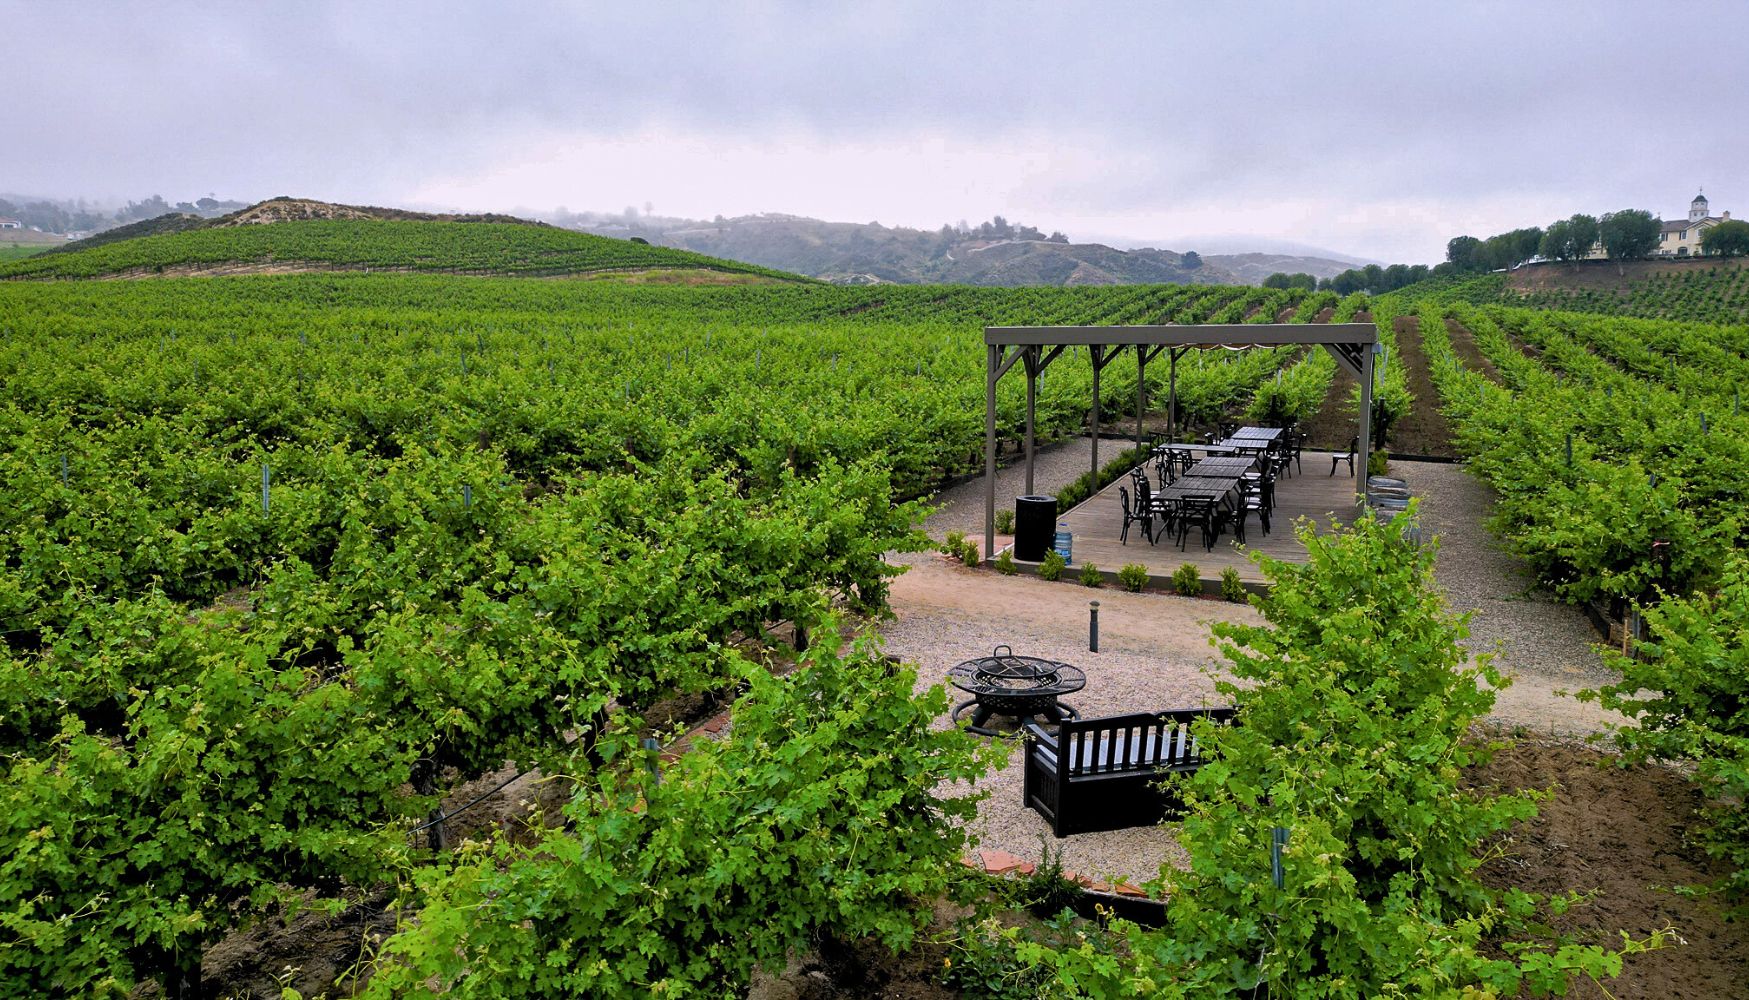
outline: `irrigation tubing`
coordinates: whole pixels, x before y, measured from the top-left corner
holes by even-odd
[[[442,813],[422,824],[411,829],[408,833],[415,833],[420,832],[460,815],[494,795],[515,781],[525,776],[529,772],[519,771],[490,790],[478,796],[464,805],[449,813]]]

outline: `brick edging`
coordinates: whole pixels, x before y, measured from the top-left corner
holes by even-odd
[[[1037,865],[1008,852],[997,849],[979,848],[974,855],[961,858],[960,863],[969,868],[991,876],[1004,877],[1015,875],[1023,877],[1031,876],[1037,869]],[[1089,892],[1130,897],[1141,899],[1153,899],[1146,892],[1132,885],[1107,883],[1064,869],[1062,876]]]

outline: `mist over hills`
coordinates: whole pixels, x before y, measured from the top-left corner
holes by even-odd
[[[1350,259],[1269,253],[1210,254],[1145,247],[1122,249],[1102,243],[1079,243],[998,217],[975,227],[962,223],[933,231],[868,223],[843,223],[777,213],[699,220],[627,212],[617,214],[560,212],[546,217],[554,224],[602,235],[632,238],[848,284],[901,283],[948,283],[997,286],[1162,283],[1185,284],[1257,284],[1273,272],[1306,272],[1320,278],[1332,277],[1354,265]]]
[[[1048,233],[998,217],[974,226],[963,222],[934,231],[869,223],[834,222],[778,212],[701,220],[636,212],[573,214],[561,208],[553,212],[518,211],[563,228],[688,251],[844,284],[947,283],[991,286],[1142,284],[1258,284],[1271,274],[1302,272],[1329,279],[1359,262],[1355,258],[1264,238],[1221,237],[1175,251],[1119,239],[1073,242],[1061,232]],[[0,201],[0,217],[10,213],[42,231],[39,240],[78,239],[71,247],[88,247],[130,238],[221,225],[283,220],[292,206],[320,205],[316,215],[330,218],[336,205],[281,197],[262,204],[277,206],[269,219],[250,215],[245,203],[202,198],[195,202],[171,202],[154,195],[119,207],[97,207],[87,201],[19,196]],[[375,218],[520,221],[509,215],[468,215],[373,208],[364,211]]]

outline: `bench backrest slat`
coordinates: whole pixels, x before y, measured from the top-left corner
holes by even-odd
[[[1234,718],[1233,708],[1183,709],[1099,718],[1063,721],[1057,739],[1061,759],[1069,775],[1111,773],[1149,769],[1161,766],[1183,766],[1194,762],[1199,755],[1197,743],[1190,730],[1195,719],[1207,717],[1219,724],[1231,724]]]

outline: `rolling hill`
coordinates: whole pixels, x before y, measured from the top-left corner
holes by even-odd
[[[1328,278],[1352,266],[1342,261],[1277,254],[1203,255],[1149,248],[1122,250],[1099,243],[1073,243],[1060,239],[989,239],[947,228],[931,231],[866,223],[842,223],[782,214],[764,214],[708,221],[661,217],[590,215],[560,218],[561,224],[604,235],[638,236],[659,244],[808,275],[839,284],[942,283],[994,286],[1038,285],[1183,284],[1258,284],[1271,273],[1303,271]]]
[[[72,278],[364,269],[553,276],[607,272],[659,272],[740,280],[806,280],[771,269],[671,248],[577,232],[503,216],[442,216],[279,198],[213,220],[173,214],[107,232],[48,253],[0,265],[0,278]]]

